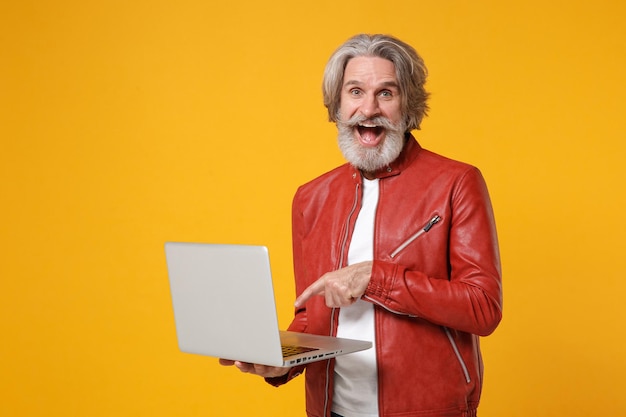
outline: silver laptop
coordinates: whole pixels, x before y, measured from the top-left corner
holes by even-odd
[[[270,267],[268,249],[263,246],[233,245],[168,242],[165,246],[166,258],[173,304],[178,344],[181,351],[190,353],[273,366],[291,366],[329,358],[371,348],[372,342],[284,331],[279,331]]]

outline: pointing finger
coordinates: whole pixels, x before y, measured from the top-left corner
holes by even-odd
[[[302,307],[310,298],[316,295],[323,295],[325,286],[324,283],[324,279],[320,278],[303,291],[300,296],[296,300],[294,304],[296,308]]]

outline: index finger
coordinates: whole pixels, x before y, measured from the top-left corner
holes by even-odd
[[[325,287],[323,278],[320,278],[304,290],[301,294],[296,300],[294,304],[296,308],[302,307],[310,298],[316,295],[324,295],[324,287]]]

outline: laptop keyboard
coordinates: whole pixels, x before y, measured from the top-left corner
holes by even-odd
[[[282,348],[283,357],[286,357],[294,355],[313,351],[318,350],[318,348],[313,348],[301,346],[289,345],[283,345]]]

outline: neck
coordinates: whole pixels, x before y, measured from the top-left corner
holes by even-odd
[[[364,178],[369,179],[367,180],[372,180],[376,178],[376,173],[374,172],[368,172],[360,170]]]

